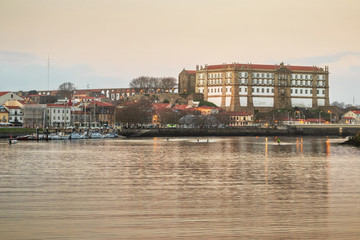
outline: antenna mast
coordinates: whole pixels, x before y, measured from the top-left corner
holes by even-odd
[[[48,72],[47,79],[48,77],[47,81],[48,79],[47,86],[48,84],[47,89],[50,90],[49,87],[49,67],[50,63],[49,58],[48,56]]]

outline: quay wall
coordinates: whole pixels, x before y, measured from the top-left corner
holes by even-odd
[[[201,129],[197,128],[196,129],[190,128],[169,128],[147,129],[124,129],[118,133],[127,137],[171,137],[192,136],[196,137],[205,136],[340,136],[344,137],[349,136],[353,136],[360,131],[360,125],[358,126],[332,126],[312,127],[308,126],[304,127],[294,126],[290,126],[281,128],[269,128],[249,127],[229,128],[219,129],[205,128]]]

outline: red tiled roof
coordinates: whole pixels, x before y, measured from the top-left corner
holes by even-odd
[[[185,110],[189,108],[191,108],[191,106],[189,105],[177,105],[173,107],[174,109],[179,110]]]
[[[0,96],[2,96],[8,93],[11,93],[9,91],[7,92],[0,92]]]
[[[165,108],[169,108],[172,106],[168,103],[153,103],[152,105],[153,109],[158,110],[167,109]]]
[[[319,119],[318,118],[315,118],[311,119],[305,119],[309,122],[314,123],[318,123],[319,121]],[[326,122],[326,120],[322,119],[320,119],[320,122]]]
[[[236,65],[236,67],[240,68],[244,67],[245,69],[260,70],[276,70],[282,67],[286,68],[293,71],[319,71],[320,69],[319,67],[313,66],[303,66],[279,65],[275,65],[255,64],[242,64],[237,63],[237,64],[232,64],[212,65],[208,65],[207,68],[208,69],[210,70],[221,69],[229,67],[234,67],[234,65]]]
[[[70,107],[68,105],[56,104],[47,104],[47,107]]]
[[[344,119],[356,119],[353,117],[344,117]]]
[[[41,96],[49,96],[45,94],[32,94],[30,95],[26,95],[26,97],[30,97]]]
[[[201,107],[197,107],[197,109],[212,109],[217,110],[215,109],[222,110],[222,108],[217,107],[203,106],[199,106]]]
[[[86,112],[82,111],[73,111],[72,114],[84,114]]]
[[[192,74],[196,74],[196,71],[194,70],[185,70],[187,73]]]
[[[245,112],[244,112],[222,112],[221,115],[236,116],[250,116],[253,115]]]
[[[360,110],[353,110],[352,112],[356,114],[360,114]]]
[[[11,109],[22,109],[18,106],[6,106],[6,108]]]
[[[96,106],[101,107],[113,107],[113,105],[109,103],[105,102],[94,101],[96,105]]]

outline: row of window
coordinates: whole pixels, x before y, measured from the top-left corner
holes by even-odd
[[[63,120],[65,119],[61,116],[62,117],[58,116],[57,119],[58,120]],[[54,122],[56,119],[55,115],[53,118]],[[66,120],[69,120],[69,117],[66,117]]]
[[[252,73],[252,78],[272,78],[273,80],[274,76],[274,73],[258,73],[254,72],[256,73]],[[244,77],[248,77],[248,74],[245,72],[246,73],[242,72],[238,74],[240,75],[238,76]]]
[[[252,92],[255,93],[270,93],[270,90],[272,94],[273,92],[274,94],[274,88],[271,88],[271,91],[269,88],[252,88]]]
[[[291,94],[295,93],[293,94],[311,94],[313,93],[312,89],[291,89],[290,92]],[[324,90],[319,90],[318,88],[317,93],[317,94],[321,94],[320,93],[324,95],[325,95],[325,90],[323,89]]]
[[[302,80],[313,80],[313,75],[311,74],[291,74],[289,79]],[[261,78],[274,79],[275,77],[274,73],[264,73],[255,72],[251,73],[252,78]],[[209,80],[211,78],[222,78],[222,73],[209,73],[208,76]],[[239,77],[242,78],[248,78],[248,72],[239,72]],[[279,74],[278,77],[280,79],[286,79],[288,78],[288,74]],[[325,80],[325,75],[316,75],[316,79],[319,80]],[[231,72],[227,72],[225,77],[230,77],[232,76]],[[203,79],[204,78],[204,74],[199,74],[199,79]]]
[[[56,110],[57,109],[53,109],[53,113],[56,113]],[[61,111],[59,108],[57,111],[59,113],[61,113]],[[65,110],[62,110],[62,113],[65,113]],[[69,113],[69,110],[66,110],[66,113]],[[49,114],[50,113],[50,109],[48,109]]]
[[[271,80],[263,79],[265,80],[261,79],[253,79],[252,82],[253,85],[258,85],[256,84],[263,85],[261,84],[268,85],[273,85],[274,81],[270,79]]]
[[[223,93],[222,88],[209,88],[209,93],[222,93],[222,91]],[[231,92],[231,88],[226,88],[226,92]],[[199,89],[200,91],[198,92],[202,93],[201,90],[203,89]]]

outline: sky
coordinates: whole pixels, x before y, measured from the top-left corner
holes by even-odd
[[[39,90],[56,89],[64,82],[73,82],[78,89],[95,88],[117,88],[128,87],[131,80],[139,76],[176,77],[184,69],[194,70],[197,65],[230,63],[277,64],[283,62],[287,64],[325,67],[329,65],[330,77],[330,101],[360,104],[360,4],[359,0],[304,0],[300,1],[284,0],[114,0],[0,0],[0,91]]]

